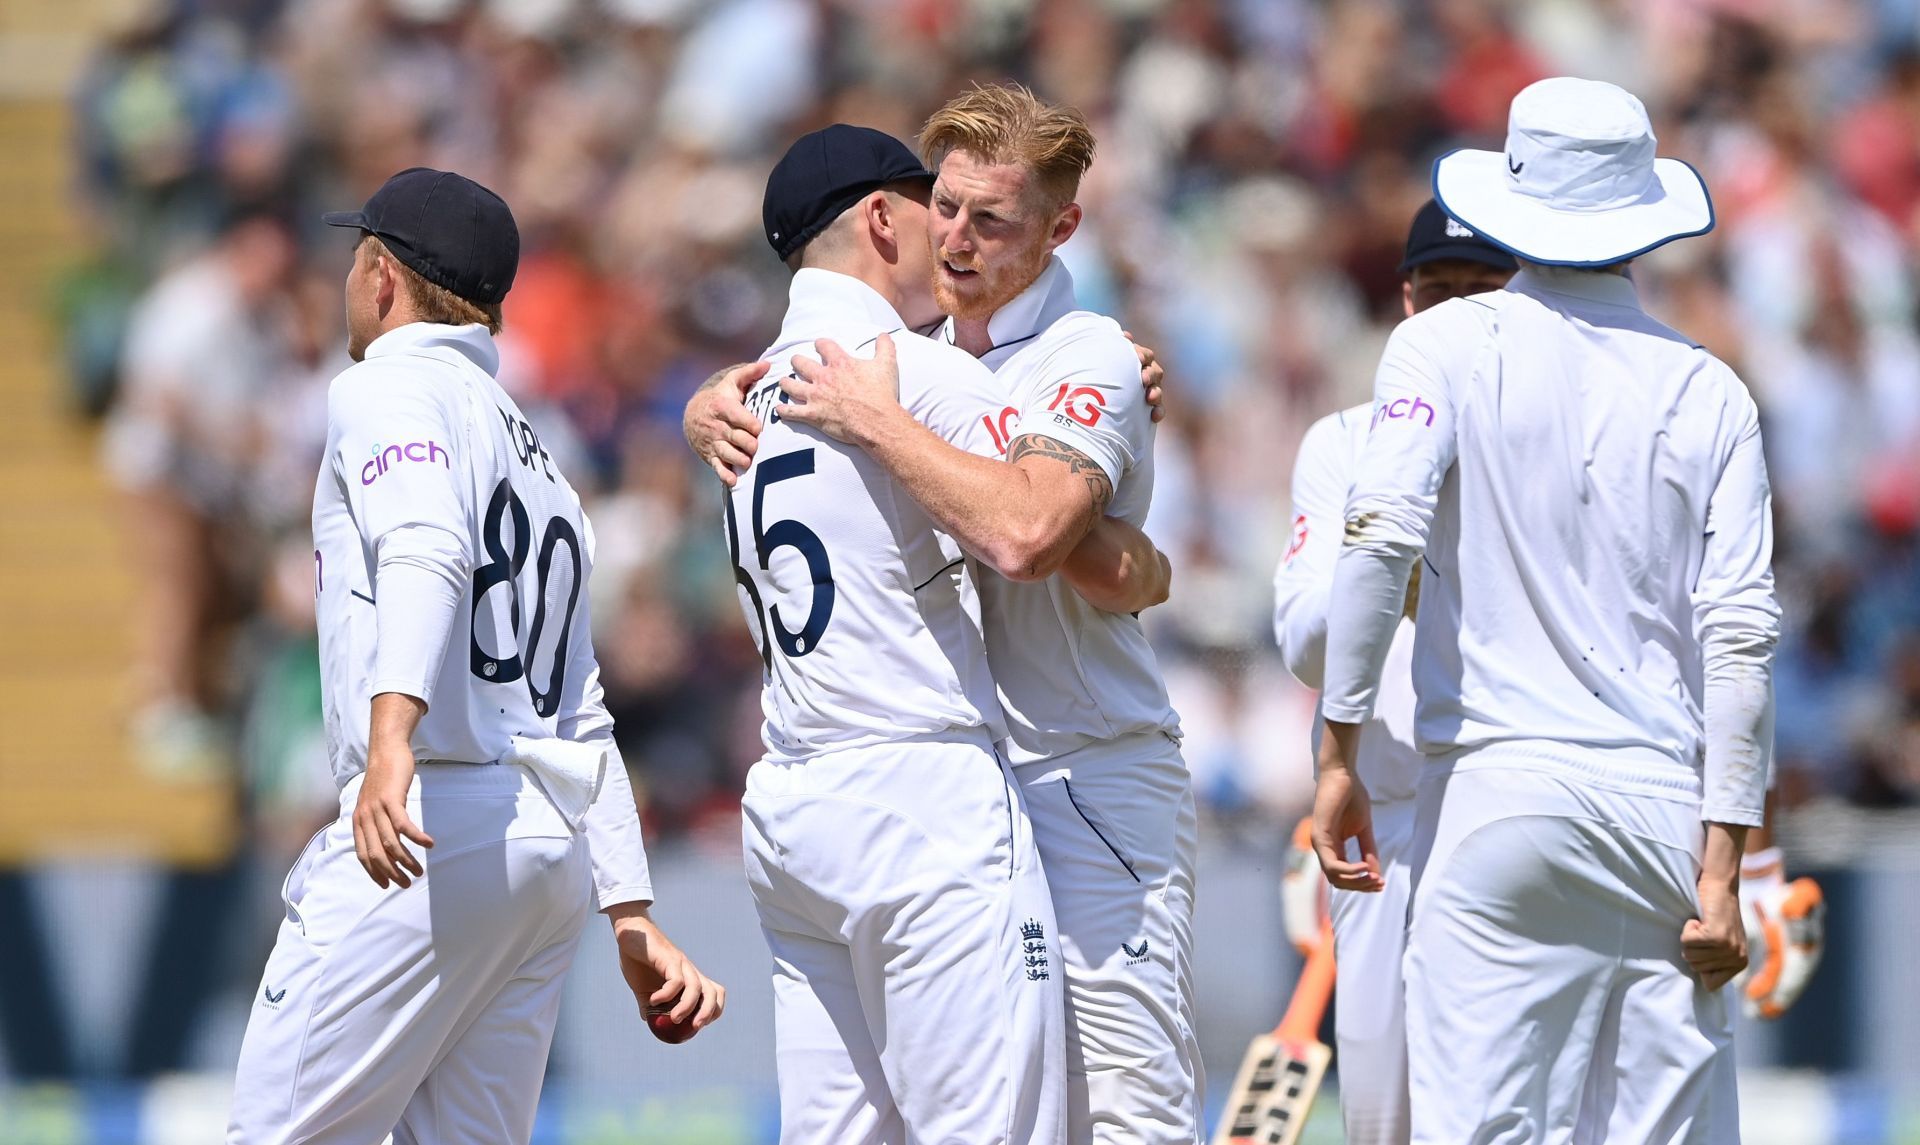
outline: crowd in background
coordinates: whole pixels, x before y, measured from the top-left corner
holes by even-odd
[[[341,291],[352,238],[317,224],[409,165],[454,168],[501,192],[518,216],[524,255],[505,313],[502,378],[589,504],[599,541],[593,599],[603,683],[653,836],[709,830],[730,841],[741,775],[757,753],[759,662],[740,617],[719,520],[718,486],[680,443],[681,404],[714,368],[758,356],[777,328],[788,277],[759,231],[764,175],[795,134],[841,119],[913,138],[927,113],[968,82],[1016,79],[1091,116],[1101,149],[1080,196],[1088,221],[1064,252],[1086,306],[1114,315],[1169,368],[1151,532],[1175,565],[1174,599],[1147,617],[1188,733],[1187,754],[1216,825],[1263,830],[1300,812],[1309,794],[1311,699],[1270,654],[1270,575],[1289,534],[1289,480],[1296,443],[1313,419],[1366,398],[1379,349],[1402,309],[1397,261],[1434,157],[1454,145],[1499,146],[1512,94],[1551,73],[1608,78],[1643,96],[1666,153],[1699,166],[1715,195],[1719,229],[1640,260],[1633,272],[1650,310],[1734,364],[1761,403],[1776,500],[1776,563],[1790,627],[1778,664],[1780,791],[1788,808],[1827,798],[1878,807],[1920,802],[1920,368],[1914,252],[1920,240],[1920,3],[1892,0],[190,0],[150,6],[98,54],[76,96],[82,203],[101,242],[60,294],[76,410],[104,419],[103,460],[124,492],[146,598],[137,740],[146,767],[187,776],[233,770],[268,823],[333,813],[319,733],[308,522],[329,378],[345,365]]]

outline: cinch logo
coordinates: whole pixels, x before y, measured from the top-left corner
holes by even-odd
[[[450,470],[451,464],[449,452],[431,440],[383,447],[376,444],[373,451],[373,458],[362,469],[362,486],[371,485],[377,478],[402,461],[429,462],[438,460]]]
[[[1434,418],[1434,408],[1420,397],[1404,398],[1395,399],[1376,409],[1370,428],[1377,427],[1382,420],[1412,419],[1421,415],[1424,410],[1425,426],[1432,427]]]

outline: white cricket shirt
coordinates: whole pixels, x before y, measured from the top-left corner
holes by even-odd
[[[1770,498],[1755,405],[1734,372],[1699,346],[1643,313],[1631,280],[1611,274],[1528,268],[1503,291],[1446,302],[1403,322],[1389,341],[1377,375],[1370,434],[1357,466],[1331,604],[1323,713],[1353,723],[1369,714],[1412,560],[1425,559],[1414,655],[1418,744],[1428,754],[1502,743],[1592,783],[1675,798],[1704,799],[1704,819],[1747,825],[1760,823],[1771,758],[1771,658],[1780,623],[1771,570]]]
[[[415,759],[491,764],[506,755],[511,737],[605,740],[612,736],[592,644],[586,582],[592,567],[593,536],[578,499],[511,398],[497,385],[498,349],[484,327],[414,323],[382,334],[329,388],[327,446],[314,497],[315,586],[326,733],[334,777],[341,786],[365,769],[372,697],[388,691],[415,696],[430,705],[412,739]],[[601,907],[652,898],[630,784],[616,754],[586,825]]]
[[[1367,440],[1371,406],[1364,404],[1323,417],[1309,428],[1302,440],[1294,467],[1292,538],[1275,574],[1274,636],[1288,671],[1309,688],[1320,688],[1324,679],[1328,606],[1343,527],[1344,512],[1357,461]],[[1411,672],[1414,625],[1404,618],[1396,625],[1371,715],[1362,726],[1356,768],[1375,802],[1414,799],[1424,758],[1414,743],[1415,700]],[[1322,725],[1316,719],[1314,735],[1316,748]]]
[[[988,652],[1011,734],[1010,758],[1017,764],[1052,758],[1093,743],[1148,730],[1177,734],[1179,726],[1152,649],[1136,617],[1105,612],[1085,602],[1057,575],[1038,582],[1015,582],[989,573],[980,578]],[[1139,362],[1132,345],[1112,319],[1078,308],[1071,275],[1056,256],[1032,285],[991,317],[988,330],[995,347],[980,359],[993,370],[1008,401],[994,429],[995,446],[1003,453],[1019,435],[1046,436],[1083,453],[1100,465],[1115,489],[1106,513],[1143,528],[1152,497],[1154,428],[1141,384]],[[941,330],[946,342],[954,340],[951,320]]]
[[[778,415],[785,398],[779,386],[796,354],[816,356],[815,340],[831,338],[852,354],[870,358],[878,335],[891,334],[898,354],[901,404],[918,420],[958,447],[990,456],[994,447],[983,411],[998,409],[1000,388],[986,368],[963,352],[907,330],[887,301],[857,278],[816,268],[796,272],[782,331],[763,357],[775,365],[746,399],[764,426],[753,462],[724,500],[725,529],[741,605],[765,663],[763,738],[770,758],[791,759],[959,729],[984,729],[996,741],[1006,736],[988,669],[973,572],[957,544],[937,528],[916,501],[864,452]]]

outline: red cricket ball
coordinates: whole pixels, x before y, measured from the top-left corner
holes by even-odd
[[[694,1035],[695,1031],[692,1024],[692,1018],[676,1022],[672,1017],[669,1009],[649,1009],[646,1016],[648,1028],[658,1040],[670,1044],[678,1044],[686,1041]]]

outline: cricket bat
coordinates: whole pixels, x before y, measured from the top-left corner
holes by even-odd
[[[1330,1048],[1318,1040],[1318,1030],[1335,982],[1334,943],[1330,925],[1323,924],[1320,942],[1307,961],[1282,1020],[1271,1033],[1254,1038],[1241,1064],[1225,1109],[1225,1118],[1213,1137],[1212,1145],[1296,1145],[1331,1058]]]

